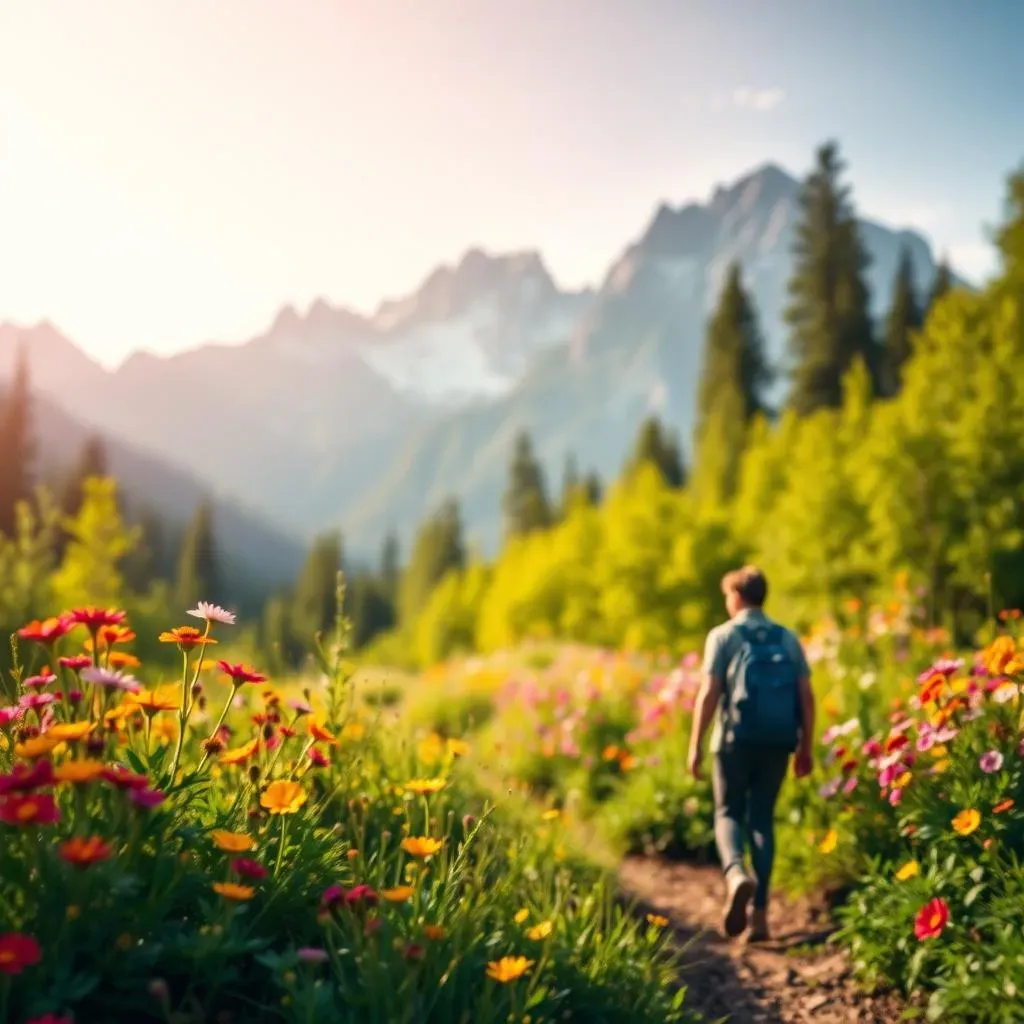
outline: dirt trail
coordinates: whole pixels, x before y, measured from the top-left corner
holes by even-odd
[[[716,868],[631,857],[619,868],[622,889],[645,908],[669,919],[684,949],[684,976],[690,1003],[711,1021],[726,1019],[735,1024],[890,1024],[900,1019],[900,1008],[891,997],[865,994],[854,987],[845,954],[828,943],[830,929],[827,911],[808,904],[776,901],[771,910],[772,941],[764,946],[750,947],[723,939],[719,929],[724,886]]]

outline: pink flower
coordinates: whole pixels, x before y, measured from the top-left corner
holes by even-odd
[[[44,673],[24,679],[22,683],[23,687],[30,689],[42,688],[55,681],[56,677],[53,673],[48,671]]]
[[[77,656],[61,657],[58,663],[65,668],[74,671],[79,671],[92,665],[92,659],[87,655],[75,655]]]
[[[1004,761],[1003,754],[996,750],[990,750],[982,755],[979,761],[980,768],[984,773],[991,774],[997,772],[1002,768]]]
[[[49,704],[53,703],[57,698],[55,694],[47,692],[32,692],[23,694],[19,701],[19,706],[26,710],[42,708]]]
[[[200,601],[195,609],[188,610],[187,614],[193,617],[204,619],[208,622],[215,622],[226,625],[235,625],[237,615],[209,602]]]
[[[945,744],[953,740],[959,733],[959,729],[949,726],[945,726],[934,733],[935,741],[940,744]]]
[[[24,709],[19,706],[12,706],[0,708],[0,728],[4,727],[21,719],[24,713]]]
[[[891,792],[888,799],[890,804],[895,807],[901,803],[903,790],[899,788],[895,788]]]
[[[855,775],[846,780],[843,789],[844,794],[849,795],[853,793],[857,786],[859,781]]]
[[[329,954],[323,949],[311,947],[304,947],[297,950],[297,955],[300,961],[307,963],[319,964],[327,962],[329,958]]]
[[[879,741],[875,737],[865,741],[862,747],[862,751],[867,758],[874,758],[880,756],[883,749]]]

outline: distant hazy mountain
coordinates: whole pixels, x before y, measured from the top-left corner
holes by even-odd
[[[87,423],[206,480],[221,495],[239,498],[273,521],[304,533],[342,524],[351,549],[374,551],[390,526],[407,535],[430,507],[451,493],[461,497],[470,532],[488,549],[497,539],[499,505],[512,438],[523,426],[530,429],[555,487],[567,452],[606,475],[617,473],[641,416],[655,409],[680,430],[688,444],[704,328],[730,260],[740,260],[775,358],[785,354],[782,324],[799,181],[768,164],[716,193],[707,204],[660,205],[645,230],[614,262],[597,292],[560,292],[536,252],[496,256],[471,249],[456,266],[439,267],[412,296],[385,302],[368,318],[319,300],[303,315],[288,306],[263,335],[239,345],[209,344],[172,357],[138,354],[108,373],[47,324],[29,329],[0,327],[0,376],[9,371],[17,343],[28,342],[35,386]],[[869,276],[876,313],[884,312],[901,245],[909,246],[920,288],[928,287],[934,272],[933,254],[923,237],[864,221],[862,235],[873,260]]]
[[[236,593],[271,588],[293,581],[305,555],[305,543],[266,523],[264,519],[231,500],[219,499],[213,501],[216,540],[227,585]],[[192,475],[153,456],[142,453],[121,439],[103,438],[111,470],[119,481],[122,500],[130,518],[136,518],[147,506],[156,510],[171,530],[181,532],[199,504],[212,488]],[[91,432],[50,398],[36,396],[32,407],[38,469],[42,478],[59,482],[77,460],[83,440]]]

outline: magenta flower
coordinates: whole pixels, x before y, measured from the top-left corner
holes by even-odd
[[[1002,768],[1004,761],[1003,754],[996,750],[990,750],[982,755],[979,761],[979,765],[982,771],[988,774],[994,773],[998,771]]]
[[[928,681],[933,675],[941,675],[947,678],[953,675],[963,667],[963,663],[962,659],[940,659],[918,676],[917,683],[921,685]]]
[[[851,795],[857,786],[859,781],[856,776],[851,776],[846,781],[843,787],[843,791],[845,795]]]
[[[897,806],[901,803],[903,792],[903,790],[899,788],[894,788],[889,795],[889,802],[893,807]]]
[[[22,684],[24,688],[31,689],[40,689],[48,685],[56,680],[56,676],[51,673],[47,673],[30,677],[24,680]]]
[[[136,805],[144,809],[151,809],[156,807],[163,803],[166,798],[162,792],[148,788],[135,788],[128,791],[129,799]]]
[[[329,958],[329,954],[323,949],[311,947],[304,947],[297,950],[297,955],[300,961],[313,964],[319,964],[327,962]]]

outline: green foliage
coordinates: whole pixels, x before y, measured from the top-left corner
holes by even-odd
[[[543,471],[533,451],[532,443],[528,434],[523,432],[516,438],[509,470],[508,484],[502,501],[506,538],[525,535],[535,530],[547,527],[552,523],[553,515],[545,484]]]
[[[126,594],[126,584],[121,568],[122,561],[136,546],[140,537],[139,527],[126,527],[119,511],[116,480],[110,478],[90,477],[82,482],[83,499],[77,515],[64,521],[64,528],[68,538],[62,561],[51,581],[53,600],[63,609],[95,604],[105,607],[115,607],[123,604]]]
[[[789,402],[798,413],[806,414],[823,407],[834,408],[842,403],[842,380],[857,357],[864,362],[876,384],[880,367],[869,307],[869,297],[864,275],[869,260],[860,239],[849,188],[839,181],[843,168],[836,144],[828,143],[818,150],[816,167],[806,180],[800,198],[800,217],[796,230],[793,273],[789,283],[790,303],[784,314],[790,329],[790,353],[794,365]]]

